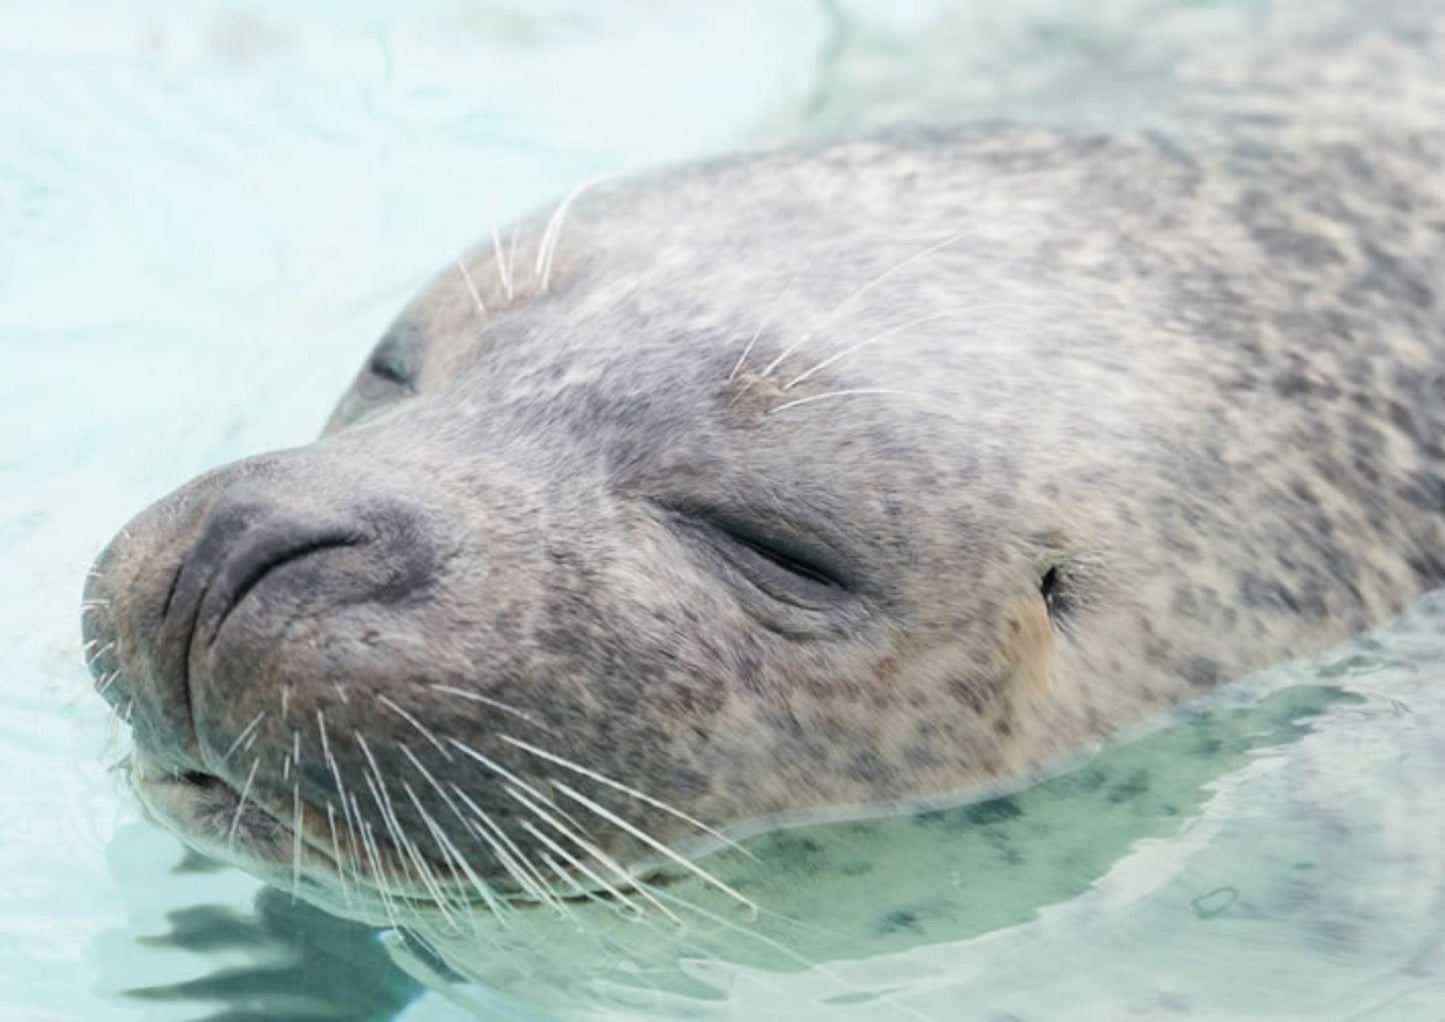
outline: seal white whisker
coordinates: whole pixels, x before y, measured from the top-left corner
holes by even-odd
[[[288,720],[289,705],[291,694],[291,683],[282,683],[280,695],[280,704],[281,708],[280,713],[281,719],[284,723]]]
[[[756,904],[729,885],[716,877],[688,858],[675,851],[609,810],[562,782],[554,781],[554,788],[581,804],[604,819],[635,837],[672,861],[732,897],[745,907],[755,916],[758,911]]]
[[[260,763],[260,757],[256,757],[253,761],[242,789],[227,836],[227,848],[233,851],[235,840],[246,803]]]
[[[559,766],[619,791],[631,797],[677,817],[751,859],[757,861],[756,856],[726,835],[663,801],[558,755],[506,734],[500,734],[499,739]]]
[[[553,730],[530,714],[493,698],[449,686],[438,684],[431,684],[427,686],[432,690],[455,696],[485,705],[504,713],[514,716],[544,731],[549,731]]]
[[[94,612],[111,605],[111,599],[92,599],[82,601],[80,605],[82,612]]]
[[[521,788],[548,805],[555,805],[555,801],[537,790],[527,782],[495,761],[466,744],[461,742],[454,738],[448,736],[447,741],[464,754],[473,759],[499,776]]]
[[[636,878],[593,841],[564,825],[542,807],[512,791],[509,785],[508,794],[522,802],[532,812],[568,840],[590,855],[625,883],[633,887],[641,896],[678,925],[682,925],[682,921],[644,889],[636,884]],[[622,898],[621,892],[614,892],[612,885],[597,877],[589,870],[586,875],[595,882],[603,884],[614,897]],[[639,908],[637,917],[644,915]],[[523,826],[532,829],[524,822]]]
[[[511,278],[510,267],[504,255],[500,234],[495,214],[495,204],[490,196],[487,205],[491,239],[493,248],[496,270],[508,303],[513,300],[513,283]]]
[[[364,819],[354,794],[348,796],[353,811],[361,822],[359,830],[363,847],[367,858],[370,862],[373,885],[382,903],[383,909],[391,925],[395,927],[400,925],[392,892],[384,871],[382,857],[371,833],[372,829],[370,823]]]
[[[432,732],[413,715],[384,695],[378,695],[377,699],[380,703],[399,715],[411,725],[436,748],[446,759],[451,760],[453,757]]]
[[[323,753],[323,759],[329,770],[335,783],[349,839],[351,855],[348,861],[360,865],[360,857],[357,845],[358,840],[357,823],[352,819],[350,803],[355,801],[350,800],[336,760],[331,750],[323,710],[317,709],[316,715]]]
[[[927,393],[889,388],[852,388],[807,396],[782,403],[768,410],[766,414],[770,416],[787,410],[821,401],[854,396],[886,396],[909,397],[935,404],[939,403],[936,397]],[[946,407],[932,409],[938,413],[952,416],[954,413]]]
[[[293,785],[293,811],[291,824],[293,836],[292,861],[292,901],[295,902],[299,896],[300,878],[301,874],[304,819],[302,813],[299,789],[299,781]]]
[[[380,771],[379,766],[363,737],[358,732],[355,736],[370,767],[371,776],[363,775],[376,801],[379,797],[378,806],[388,830],[397,846],[405,851],[416,867],[422,882],[437,903],[439,911],[455,926],[455,922],[448,911],[447,904],[450,900],[443,894],[440,881],[420,850],[407,835],[396,813]],[[464,898],[454,903],[453,907],[472,916],[473,911]],[[372,777],[376,780],[373,786]]]
[[[766,378],[790,355],[814,337],[846,309],[874,289],[903,271],[947,247],[978,233],[978,228],[973,228],[955,234],[908,256],[900,262],[869,280],[846,296],[832,308],[821,315],[801,337],[772,360],[760,373],[760,378]]]
[[[725,381],[731,383],[741,371],[749,354],[751,353],[767,324],[767,320],[761,320]],[[780,304],[786,300],[799,278],[795,276],[790,279],[775,304]]]
[[[526,891],[543,904],[548,900],[542,887],[537,887],[517,863],[510,853],[488,832],[480,828],[464,814],[435,777],[405,743],[397,742],[398,746],[411,763],[443,801],[454,815],[470,833],[476,834],[488,847],[506,872]],[[471,803],[471,808],[480,816],[486,816],[477,805]],[[458,796],[465,797],[464,793],[457,789]]]
[[[464,820],[478,836],[482,836],[517,883],[540,903],[550,906],[557,915],[568,916],[572,914],[569,908],[551,892],[545,877],[533,865],[495,820],[462,790],[449,782],[450,789],[475,815],[475,820]],[[499,851],[493,840],[506,848],[506,852]]]
[[[915,318],[904,323],[880,331],[823,359],[784,384],[781,389],[785,391],[790,389],[831,365],[844,359],[862,349],[910,328],[920,326],[933,321],[960,318],[970,310],[965,310],[962,314],[934,314]]]
[[[434,839],[452,864],[461,872],[491,910],[502,926],[510,927],[511,923],[508,916],[508,908],[474,870],[465,856],[454,844],[439,823],[429,814],[408,782],[400,780],[402,787]]]
[[[635,920],[643,918],[645,914],[642,909],[625,894],[581,861],[561,847],[558,843],[528,820],[522,820],[520,826],[560,858],[575,871],[603,889],[617,901],[614,908],[626,917]],[[560,881],[567,876],[566,869],[555,874]]]
[[[348,908],[352,907],[349,885],[347,881],[347,874],[356,868],[350,857],[343,857],[336,822],[334,807],[330,800],[326,800],[326,812],[334,859],[337,869],[337,874],[342,893],[344,903]]]
[[[374,769],[372,773],[363,772],[363,779],[381,816],[383,824],[399,854],[398,860],[406,872],[410,872],[401,856],[409,859],[416,869],[418,878],[431,897],[441,915],[456,930],[460,929],[450,910],[437,878],[418,850],[405,834],[390,804],[390,800],[379,777],[373,779]]]
[[[539,244],[534,271],[539,282],[539,289],[543,294],[549,290],[551,272],[564,221],[574,201],[588,188],[602,180],[601,175],[585,180],[571,191],[559,204],[546,225],[542,238]]]
[[[116,669],[106,674],[98,683],[96,690],[98,694],[103,696],[108,688],[121,676],[121,669]],[[112,705],[112,712],[119,716],[119,707]]]
[[[469,293],[479,314],[485,316],[487,310],[474,281],[463,261],[459,258],[455,263],[462,276]]]
[[[264,710],[257,713],[236,737],[221,758],[222,763],[227,762],[230,758],[259,725],[266,715]]]

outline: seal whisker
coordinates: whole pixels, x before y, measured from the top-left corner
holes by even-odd
[[[755,346],[767,324],[766,320],[760,322],[725,381],[729,383],[736,378],[743,367],[748,356]],[[787,285],[777,300],[775,304],[780,304],[787,299],[799,277],[795,276],[789,280]]]
[[[815,320],[813,324],[800,338],[772,360],[761,372],[760,377],[766,378],[791,354],[814,337],[818,332],[846,309],[872,290],[903,271],[943,249],[978,233],[978,229],[974,228],[957,233],[910,255],[898,263],[864,283]]]
[[[235,840],[246,803],[259,766],[260,757],[256,757],[253,761],[245,782],[241,791],[239,800],[228,832],[227,841],[228,849],[233,849]]]
[[[460,930],[447,905],[447,899],[441,889],[437,878],[413,844],[406,836],[390,805],[389,797],[379,779],[374,781],[372,775],[363,770],[363,779],[381,816],[383,824],[390,835],[393,844],[416,868],[418,878],[431,896],[443,918],[455,929]],[[398,857],[398,861],[405,872],[409,873],[404,860]]]
[[[347,882],[347,873],[355,868],[352,860],[348,857],[344,859],[341,850],[335,815],[334,805],[327,799],[326,810],[331,842],[344,902],[348,908],[352,907],[349,886]]]
[[[514,224],[510,233],[507,261],[507,278],[515,284],[515,271],[517,247],[520,231],[518,226]],[[509,298],[512,293],[509,288]]]
[[[257,713],[236,737],[221,758],[221,762],[225,763],[237,750],[259,725],[267,714],[264,710]]]
[[[916,318],[878,332],[825,358],[784,384],[781,389],[785,391],[790,389],[831,365],[874,343],[892,336],[904,330],[938,320],[960,318],[960,314],[943,313],[924,316]]]
[[[500,826],[462,790],[449,782],[450,789],[476,814],[476,821],[466,821],[476,833],[489,843],[512,877],[540,903],[548,905],[559,915],[570,915],[570,909],[551,892],[544,876],[537,870]],[[496,842],[500,842],[509,851],[505,856],[497,851]]]
[[[121,676],[121,669],[116,669],[106,674],[98,684],[96,690],[98,694],[103,695],[110,686]],[[112,709],[113,714],[118,715],[120,711],[118,707],[113,706]]]
[[[351,856],[348,861],[360,865],[360,857],[357,846],[358,837],[356,825],[351,816],[347,790],[343,782],[337,762],[331,750],[323,710],[317,709],[316,714],[323,752],[323,757],[336,784],[337,792],[346,826],[350,845]]]
[[[396,713],[409,723],[431,743],[449,761],[453,759],[452,755],[442,744],[433,733],[414,716],[384,695],[378,695],[378,701]]]
[[[557,765],[586,777],[679,818],[743,854],[754,861],[758,861],[756,856],[726,835],[663,801],[558,755],[506,734],[500,734],[499,738],[505,742]]]
[[[534,270],[539,282],[539,289],[543,294],[548,291],[551,273],[557,247],[565,218],[573,203],[584,191],[602,179],[601,175],[585,180],[571,191],[559,204],[546,225],[538,250]]]
[[[550,813],[526,799],[519,799],[528,809],[568,840],[572,842],[612,872],[665,915],[681,926],[683,921],[654,898],[644,889],[636,884],[635,877],[595,843],[562,824]],[[598,883],[620,900],[630,904],[629,900],[609,883],[569,857],[575,868],[582,869],[589,878]],[[541,839],[530,824],[524,821],[523,826]],[[515,799],[519,795],[511,791],[510,785],[507,790]],[[637,909],[639,919],[644,914]]]
[[[477,833],[492,851],[507,872],[526,889],[530,888],[529,879],[517,871],[508,852],[495,841],[490,834],[480,831],[461,811],[434,776],[404,743],[398,742],[398,746],[414,767],[437,793],[455,816],[470,832]],[[483,816],[478,806],[473,805],[473,809]],[[545,901],[545,897],[538,900]]]
[[[300,877],[301,873],[304,819],[302,814],[298,780],[293,786],[293,809],[292,826],[293,838],[292,861],[292,903],[296,901],[299,896]]]
[[[488,757],[469,746],[449,736],[446,740],[460,751],[495,773],[526,791],[548,805],[555,805],[554,801],[543,794],[515,774]]]
[[[820,401],[842,397],[871,395],[880,396],[895,396],[916,398],[926,402],[937,403],[937,398],[933,395],[921,392],[888,388],[855,388],[810,395],[785,402],[768,410],[766,415],[774,415],[789,409]],[[940,414],[952,415],[951,411],[946,408],[936,409]]]
[[[510,268],[505,258],[495,214],[495,205],[490,196],[488,202],[488,216],[496,270],[506,296],[507,303],[513,300],[513,285],[510,272]]]
[[[584,863],[561,847],[557,842],[538,828],[530,820],[522,820],[521,827],[561,858],[574,870],[602,888],[617,901],[616,911],[630,919],[642,919],[645,915],[644,911],[624,893],[598,874]],[[559,872],[554,864],[548,863],[559,880],[568,875],[565,868]]]
[[[519,718],[544,731],[553,731],[547,726],[530,714],[493,698],[449,686],[437,684],[429,684],[429,689],[473,701]]]
[[[434,839],[447,857],[466,878],[505,928],[511,925],[502,901],[497,897],[488,884],[479,877],[466,858],[450,839],[444,830],[425,809],[415,792],[407,781],[401,780],[401,785]],[[477,922],[473,916],[474,928]]]
[[[568,797],[578,802],[612,824],[626,831],[675,863],[732,897],[743,905],[755,916],[759,912],[756,904],[729,885],[719,879],[685,856],[680,854],[604,807],[562,782],[556,780],[553,787]]]
[[[441,914],[455,927],[455,922],[448,911],[438,880],[414,844],[407,836],[395,813],[378,765],[363,735],[358,731],[353,731],[353,735],[371,771],[362,770],[362,776],[381,815],[383,823],[398,850],[405,853],[416,866],[419,879],[436,901]]]
[[[462,276],[472,299],[479,314],[485,316],[487,309],[467,268],[462,260],[458,258],[456,265]]]
[[[360,835],[367,858],[370,862],[374,885],[382,902],[384,911],[393,928],[400,925],[393,900],[390,886],[385,878],[380,855],[371,832],[371,826],[362,816],[359,804],[356,802],[355,795],[351,793],[348,797],[357,819],[361,820]]]

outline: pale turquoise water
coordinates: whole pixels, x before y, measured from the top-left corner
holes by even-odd
[[[837,131],[919,113],[1124,107],[1150,65],[1128,65],[1132,39],[1166,25],[1170,39],[1238,27],[1258,4],[1025,2],[831,4],[785,0],[553,2],[118,3],[10,0],[0,8],[0,684],[0,1019],[461,1018],[462,1010],[392,967],[375,935],[259,893],[248,877],[185,860],[176,841],[144,824],[106,765],[121,748],[80,664],[76,603],[84,570],[101,543],[136,508],[211,464],[311,437],[373,337],[431,271],[485,230],[491,203],[503,220],[593,175],[811,130]],[[1072,773],[1003,801],[860,829],[841,825],[757,841],[766,871],[722,857],[716,865],[769,911],[743,934],[697,921],[683,941],[617,930],[606,955],[553,938],[533,954],[531,977],[464,992],[475,1003],[541,1006],[564,981],[583,986],[596,1018],[685,1012],[703,1018],[1232,1019],[1445,1019],[1445,604],[1434,601],[1380,641],[1234,690],[1143,732]]]

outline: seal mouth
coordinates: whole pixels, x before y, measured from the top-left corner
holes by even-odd
[[[268,806],[248,786],[239,790],[215,774],[167,767],[137,748],[126,764],[132,788],[148,816],[203,854],[247,870],[276,886],[310,898],[330,909],[373,923],[396,923],[402,913],[432,917],[460,907],[467,911],[535,909],[550,904],[614,900],[616,889],[596,889],[583,870],[570,870],[544,880],[544,888],[528,890],[479,877],[470,868],[464,877],[453,865],[422,859],[416,847],[400,852],[392,841],[365,826],[359,840],[354,822],[323,814],[296,795],[288,812]],[[637,882],[666,883],[666,877],[656,870],[637,876]]]

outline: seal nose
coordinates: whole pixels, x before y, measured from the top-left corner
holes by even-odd
[[[209,648],[232,611],[271,574],[286,565],[331,549],[359,546],[369,541],[362,522],[309,513],[282,505],[265,496],[242,488],[224,494],[206,519],[199,539],[180,567],[162,610],[162,627],[190,646],[200,642]]]
[[[99,558],[88,580],[83,624],[92,670],[101,693],[132,723],[135,745],[163,767],[177,771],[202,770],[227,721],[203,720],[203,707],[221,698],[257,698],[278,673],[270,659],[301,619],[317,624],[334,615],[379,613],[379,607],[421,597],[439,577],[438,537],[448,526],[416,487],[403,488],[390,479],[350,464],[284,453],[226,467],[173,493],[132,520]]]

